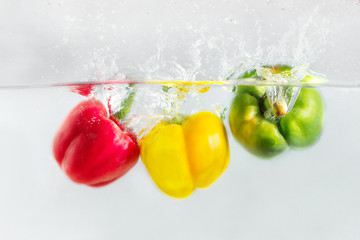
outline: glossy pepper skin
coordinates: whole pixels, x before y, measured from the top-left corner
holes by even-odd
[[[211,112],[200,112],[193,115],[186,117],[182,124],[160,123],[151,130],[140,143],[141,151],[141,158],[149,173],[152,179],[162,192],[170,196],[176,198],[184,198],[190,196],[196,188],[206,188],[215,182],[225,170],[229,161],[229,146],[226,131],[221,119]]]
[[[108,118],[107,112],[104,106],[100,101],[93,99],[89,99],[80,103],[72,109],[60,127],[55,136],[53,143],[53,154],[60,167],[72,181],[94,187],[106,185],[112,182],[122,176],[127,172],[137,163],[139,155],[139,148],[134,136],[129,133],[124,132],[122,127],[112,120]]]
[[[293,108],[282,117],[273,116],[272,121],[264,115],[269,112],[271,108],[266,101],[263,101],[266,96],[266,86],[239,86],[230,108],[229,118],[229,122],[232,133],[236,140],[242,144],[248,151],[257,156],[263,158],[272,158],[284,152],[289,148],[299,148],[308,147],[314,144],[319,138],[322,131],[324,119],[324,103],[318,89],[302,87],[294,104]],[[250,71],[243,76],[250,77],[254,76],[255,71]],[[276,70],[281,71],[289,69],[287,66],[281,66]],[[309,80],[308,75],[304,81]]]

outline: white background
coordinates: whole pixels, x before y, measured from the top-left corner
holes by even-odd
[[[297,151],[293,150],[274,160],[266,161],[253,157],[234,141],[229,131],[231,158],[228,169],[210,189],[196,191],[189,199],[176,200],[163,195],[152,183],[141,161],[123,178],[104,188],[93,189],[70,182],[60,170],[51,154],[52,137],[69,110],[84,98],[61,88],[44,88],[40,89],[0,89],[0,239],[283,239],[360,239],[360,227],[360,173],[359,150],[360,135],[358,102],[360,98],[358,89],[321,88],[326,104],[326,122],[321,140],[313,148]],[[128,67],[146,74],[165,74],[175,78],[221,78],[223,72],[243,62],[258,64],[286,61],[309,64],[313,70],[325,73],[333,84],[358,84],[360,51],[359,5],[357,1],[274,1],[93,1],[1,1],[0,6],[0,63],[1,75],[0,84],[5,85],[83,81],[95,76],[104,79]],[[218,91],[210,100],[229,104],[232,96]],[[175,57],[181,68],[167,63]],[[192,63],[202,63],[194,70]],[[174,71],[183,68],[184,72]],[[215,65],[217,60],[221,66]]]

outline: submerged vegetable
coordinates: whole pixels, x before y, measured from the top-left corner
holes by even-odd
[[[139,155],[139,148],[137,144],[135,136],[128,132],[113,118],[109,116],[104,106],[100,101],[93,99],[83,101],[73,108],[62,124],[54,137],[53,148],[53,154],[60,167],[68,176],[74,182],[94,187],[106,185],[112,182],[125,174],[137,163]]]
[[[200,112],[185,118],[181,124],[173,123],[161,123],[156,126],[144,137],[140,143],[141,153],[141,158],[151,177],[160,190],[170,196],[177,198],[184,198],[191,195],[195,188],[206,188],[215,182],[225,170],[229,161],[229,146],[226,131],[221,119],[211,112]]]
[[[265,158],[270,158],[278,155],[286,151],[289,147],[294,148],[308,147],[314,144],[320,137],[322,130],[324,118],[324,102],[318,90],[314,88],[309,88],[305,87],[298,89],[298,94],[294,94],[294,87],[283,87],[283,95],[279,96],[275,96],[275,101],[270,101],[270,98],[274,99],[274,96],[269,96],[266,86],[238,86],[235,97],[230,108],[229,121],[232,133],[237,140],[250,152],[257,156]],[[274,74],[282,73],[291,69],[290,67],[282,65],[271,67],[266,67]],[[245,73],[241,78],[258,77],[257,72],[255,70]],[[312,76],[307,76],[301,81],[310,81]]]

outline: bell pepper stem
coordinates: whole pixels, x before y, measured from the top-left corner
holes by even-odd
[[[163,85],[162,88],[163,91],[167,93],[168,93],[168,92],[170,88],[169,86]]]
[[[179,114],[177,116],[173,117],[170,121],[171,123],[180,125],[184,122],[184,118]]]
[[[121,107],[119,111],[112,115],[112,117],[113,117],[118,121],[125,118],[127,114],[131,111],[131,107],[135,100],[136,90],[134,87],[135,87],[135,84],[129,84],[128,88],[127,86],[128,93],[127,97],[121,102]]]
[[[283,100],[279,101],[277,101],[273,104],[273,108],[275,116],[280,117],[282,117],[286,115],[288,111],[288,108],[286,102]]]
[[[286,115],[288,111],[288,107],[285,100],[281,99],[274,102],[275,103],[266,102],[267,99],[268,101],[268,97],[266,93],[261,99],[259,103],[259,106],[262,113],[263,115],[267,110],[271,109],[273,114],[274,115],[279,118],[284,116]]]
[[[169,122],[172,124],[180,124],[178,125],[182,124],[183,120],[184,122],[184,119],[178,112],[177,115],[172,118]],[[163,91],[167,93],[168,93],[171,87],[169,86],[163,85],[162,88]]]

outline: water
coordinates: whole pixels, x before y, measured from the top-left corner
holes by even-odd
[[[210,239],[226,238],[230,239],[247,238],[265,239],[268,235],[284,238],[296,232],[296,239],[306,238],[311,233],[310,239],[321,238],[326,239],[333,238],[356,239],[359,235],[357,226],[360,214],[358,203],[360,199],[360,191],[356,183],[360,181],[358,157],[360,153],[358,146],[360,133],[358,103],[360,99],[359,88],[320,88],[326,105],[325,127],[320,140],[315,146],[302,150],[292,150],[273,160],[261,160],[253,156],[235,142],[229,130],[226,116],[225,122],[230,140],[231,158],[228,168],[218,181],[208,189],[198,190],[186,200],[176,200],[163,195],[152,182],[141,161],[125,176],[107,187],[95,189],[74,184],[61,172],[51,154],[51,144],[54,133],[70,109],[85,98],[62,87],[1,90],[1,109],[0,130],[2,134],[0,145],[5,146],[0,153],[3,165],[0,169],[2,196],[0,211],[2,216],[0,225],[2,234],[14,238],[91,239],[99,237],[112,239],[127,235],[130,239],[145,238],[201,238],[205,235]],[[220,103],[229,106],[233,94],[220,86],[213,86],[208,92],[191,99],[191,107],[184,105],[183,111],[188,113],[192,111],[207,110],[215,111],[212,105]],[[142,85],[148,91],[156,86]],[[21,227],[22,231],[15,231]]]
[[[359,239],[360,206],[359,171],[360,113],[358,106],[360,98],[359,43],[360,3],[356,0],[296,1],[287,0],[265,1],[228,0],[178,1],[116,1],[24,1],[20,0],[16,5],[6,1],[0,2],[0,51],[1,78],[0,83],[0,163],[0,239],[229,239]],[[195,191],[192,196],[184,200],[172,199],[161,193],[153,183],[141,161],[124,177],[105,187],[95,189],[75,184],[69,180],[59,168],[51,153],[53,136],[68,112],[85,97],[73,92],[89,82],[94,85],[96,97],[106,104],[110,95],[112,105],[116,107],[125,95],[129,83],[136,83],[137,98],[131,111],[122,123],[142,134],[142,128],[151,128],[159,119],[170,117],[176,110],[185,115],[205,110],[224,116],[229,139],[231,155],[229,166],[217,182],[207,189]],[[265,65],[281,63],[309,67],[315,71],[326,74],[327,82],[300,83],[296,82],[269,82],[270,93],[284,86],[320,88],[326,107],[324,128],[320,140],[312,147],[300,150],[290,150],[276,159],[263,160],[253,156],[234,140],[228,125],[228,109],[233,97],[232,89],[236,85],[265,85],[260,80],[225,80],[235,68],[239,73]],[[178,91],[190,90],[186,98],[178,99],[177,95],[163,93],[161,84],[173,85],[187,84]],[[170,102],[182,103],[172,108]],[[192,84],[195,79],[202,85]]]

